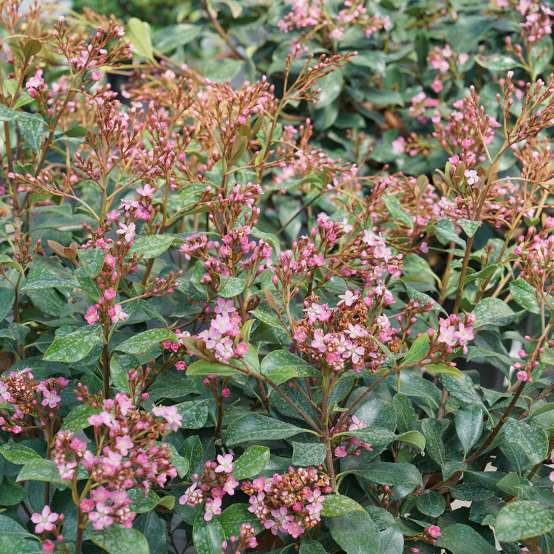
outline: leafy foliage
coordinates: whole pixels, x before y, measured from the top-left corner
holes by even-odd
[[[488,2],[308,0],[74,2],[78,11],[54,21],[49,11],[8,0],[1,4],[0,207],[5,222],[0,231],[0,552],[156,552],[239,553],[471,553],[554,552],[553,454],[554,412],[554,197],[551,143],[554,108],[552,8],[538,0]]]

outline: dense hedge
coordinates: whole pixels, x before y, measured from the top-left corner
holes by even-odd
[[[1,227],[0,238],[0,554],[127,552],[352,554],[554,552],[554,508],[551,464],[554,424],[554,231],[551,131],[554,121],[551,26],[554,10],[537,0],[451,1],[268,0],[79,2],[63,17],[48,5],[23,7],[15,0],[0,2]]]

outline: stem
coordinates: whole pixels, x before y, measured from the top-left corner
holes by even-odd
[[[322,412],[321,425],[322,438],[325,446],[326,454],[326,465],[327,469],[333,489],[336,490],[336,478],[333,461],[333,454],[329,430],[329,401],[330,385],[328,382],[328,374],[323,374],[321,410]]]
[[[204,0],[203,6],[209,17],[209,18],[217,33],[223,40],[230,50],[234,58],[239,59],[244,59],[243,57],[233,44],[231,39],[219,22],[216,15],[209,5],[209,0]]]
[[[510,403],[495,426],[482,444],[470,457],[466,459],[466,463],[470,464],[478,458],[492,443],[504,425],[511,414],[518,400],[522,393],[525,386],[525,381],[520,381],[518,385]]]
[[[469,260],[471,253],[473,245],[473,237],[469,237],[466,243],[466,247],[462,264],[462,268],[460,274],[455,300],[453,311],[456,315],[459,311],[463,293],[464,289],[464,283],[466,276],[469,264]]]
[[[110,363],[109,340],[109,328],[105,323],[103,333],[103,340],[102,361],[103,383],[103,393],[104,399],[108,399],[110,396]]]
[[[77,529],[75,545],[75,554],[81,554],[83,534],[84,530],[82,523],[82,514],[79,506],[77,506]]]

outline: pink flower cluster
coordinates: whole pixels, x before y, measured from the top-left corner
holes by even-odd
[[[524,39],[531,43],[535,43],[541,40],[543,37],[551,35],[552,31],[552,18],[554,15],[554,10],[539,0],[519,0],[517,7],[518,12],[525,18],[521,26],[522,30],[521,32]]]
[[[223,541],[222,546],[224,554],[240,554],[248,549],[254,549],[258,544],[256,537],[256,529],[249,523],[242,523],[239,532],[239,538],[234,535],[230,535],[229,540]]]
[[[349,437],[334,448],[334,453],[337,458],[343,458],[349,455],[360,456],[363,451],[372,452],[372,447],[370,444],[366,443],[355,437]],[[339,424],[330,430],[331,434],[333,435],[337,433],[367,428],[367,424],[354,415],[347,417],[343,422],[339,417]]]
[[[324,4],[318,0],[293,0],[291,10],[285,17],[278,22],[279,29],[286,33],[293,30],[317,27],[324,30],[330,38],[338,41],[342,39],[346,30],[354,26],[359,26],[363,28],[366,37],[370,37],[374,33],[383,29],[388,30],[393,26],[389,17],[369,16],[363,1],[357,0],[345,0],[334,20],[325,10]]]
[[[217,360],[223,362],[227,362],[234,357],[241,357],[246,354],[248,347],[245,343],[239,341],[242,320],[237,310],[234,306],[232,300],[217,298],[214,309],[215,316],[210,321],[209,328],[196,335],[197,339],[201,340],[206,350]]]
[[[409,112],[410,117],[416,118],[419,123],[424,124],[428,122],[430,117],[434,123],[440,121],[440,113],[437,108],[439,103],[438,99],[430,98],[425,92],[421,91],[412,97]]]
[[[225,495],[234,495],[235,491],[239,484],[232,474],[233,468],[233,454],[226,454],[218,455],[216,461],[212,460],[207,461],[204,466],[203,475],[193,474],[193,482],[179,499],[179,503],[194,506],[204,503],[204,521],[210,521],[216,515],[221,513],[222,500]]]
[[[30,369],[26,368],[18,372],[10,372],[7,376],[0,379],[0,402],[9,404],[9,410],[1,410],[0,415],[0,429],[15,434],[20,434],[28,427],[35,427],[35,419],[41,427],[46,429],[56,417],[61,403],[61,392],[67,385],[69,381],[64,377],[51,378],[36,382]]]
[[[448,353],[450,353],[457,349],[462,348],[465,354],[467,351],[467,345],[474,337],[473,324],[476,318],[471,314],[467,314],[463,321],[457,314],[452,314],[446,318],[439,319],[439,333],[436,339],[439,344],[446,345]],[[429,332],[430,336],[435,336],[435,330],[430,327]]]
[[[62,478],[67,480],[76,479],[79,467],[88,475],[90,496],[81,499],[81,511],[85,513],[95,529],[101,529],[115,523],[130,527],[135,515],[129,508],[130,502],[127,492],[130,488],[141,487],[146,492],[153,486],[163,487],[169,479],[176,477],[177,473],[170,460],[171,452],[167,444],[158,442],[161,437],[180,428],[181,418],[175,406],[155,406],[151,414],[140,409],[128,395],[119,392],[114,399],[107,399],[100,402],[89,395],[85,387],[80,386],[80,398],[90,405],[98,408],[98,413],[89,416],[89,424],[93,426],[96,448],[92,451],[83,439],[71,432],[61,431],[56,434],[53,457]]]
[[[364,297],[359,291],[347,291],[341,296],[338,304],[333,308],[317,302],[316,296],[305,299],[304,319],[294,324],[293,336],[296,348],[317,365],[321,363],[327,364],[334,371],[342,371],[350,367],[359,373],[365,368],[372,370],[377,369],[384,359],[384,354],[378,343],[391,343],[397,332],[386,315],[381,313],[381,307],[392,302],[392,295],[384,288],[375,288]]]
[[[275,474],[270,478],[260,477],[251,482],[247,481],[242,483],[241,488],[250,498],[249,511],[257,517],[265,528],[270,530],[275,535],[280,532],[285,533],[296,539],[304,533],[306,529],[311,529],[319,524],[325,495],[332,492],[328,477],[314,468],[294,468],[290,467],[285,474]]]
[[[48,88],[46,83],[43,77],[43,69],[37,69],[35,73],[32,77],[28,78],[25,84],[27,91],[32,98],[36,98],[40,93],[44,92]]]
[[[466,169],[471,169],[486,159],[485,153],[487,146],[491,144],[495,135],[495,130],[501,126],[495,119],[487,114],[484,107],[480,105],[480,100],[474,87],[470,87],[470,94],[454,103],[454,110],[448,115],[446,125],[440,121],[435,121],[435,130],[434,135],[451,156],[448,161],[455,166],[462,162]]]

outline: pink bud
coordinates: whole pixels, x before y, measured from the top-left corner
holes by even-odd
[[[426,529],[426,533],[431,537],[434,539],[438,539],[441,535],[441,530],[439,526],[435,525],[432,525]]]

